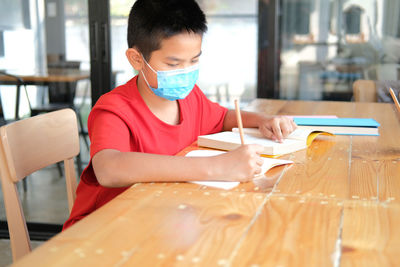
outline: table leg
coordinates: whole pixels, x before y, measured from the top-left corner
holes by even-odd
[[[17,85],[16,97],[15,110],[15,120],[19,120],[19,108],[20,92],[20,88],[21,84],[19,82]]]

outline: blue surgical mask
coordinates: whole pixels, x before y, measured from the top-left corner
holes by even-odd
[[[172,70],[166,71],[155,71],[147,62],[143,57],[144,60],[147,65],[157,76],[157,88],[152,88],[149,84],[142,70],[142,73],[144,78],[147,85],[156,95],[172,101],[180,99],[184,99],[190,93],[194,86],[198,78],[199,72],[199,64],[183,69]]]

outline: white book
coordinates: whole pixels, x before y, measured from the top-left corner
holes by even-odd
[[[257,128],[244,128],[244,136],[245,144],[258,144],[264,147],[262,154],[267,155],[274,156],[291,153],[306,148],[320,134],[326,134],[331,135],[331,133],[326,132],[301,129],[297,129],[294,131],[286,138],[281,143],[273,141],[263,137]],[[231,131],[227,131],[214,134],[199,136],[197,141],[199,146],[225,150],[233,150],[241,146],[240,134],[238,132],[235,128]]]
[[[379,129],[376,127],[351,127],[353,126],[348,127],[340,126],[341,127],[335,126],[312,126],[300,125],[299,124],[298,129],[302,129],[314,131],[324,131],[329,132],[336,135],[360,135],[375,136],[379,136]]]

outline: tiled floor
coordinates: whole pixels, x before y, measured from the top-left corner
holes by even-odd
[[[0,266],[7,266],[11,264],[12,262],[12,256],[10,246],[10,241],[8,240],[0,239]],[[33,249],[34,249],[42,244],[44,242],[36,241],[31,241],[32,250]]]
[[[68,216],[68,208],[65,181],[64,177],[61,177],[55,165],[54,165],[37,172],[27,178],[27,192],[24,193],[21,182],[18,186],[21,202],[25,213],[25,217],[28,222],[37,222],[63,224]],[[9,240],[4,240],[0,239],[0,266],[6,266],[12,263],[12,258]],[[3,196],[0,190],[0,220],[6,220]],[[84,144],[81,141],[81,153],[85,168],[88,161],[88,153]],[[32,242],[32,247],[36,247],[42,243],[40,242]]]

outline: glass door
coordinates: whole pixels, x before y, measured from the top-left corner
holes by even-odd
[[[3,76],[7,74],[15,75],[24,74],[30,74],[43,71],[46,65],[44,27],[44,4],[40,1],[36,1],[20,0],[18,1],[2,1],[0,9],[0,70]],[[0,82],[0,94],[3,113],[5,121],[13,120],[16,115],[16,102],[17,91],[15,85],[9,85],[4,82]],[[19,115],[23,116],[29,113],[27,98],[22,96],[19,101],[21,102]],[[36,100],[36,88],[32,88],[32,99]]]
[[[84,78],[76,80],[74,104],[83,121],[83,132],[86,127],[87,116],[91,107],[89,74],[90,74],[89,36],[88,21],[88,0],[16,0],[14,1],[1,1],[0,12],[0,82],[1,104],[5,119],[5,123],[13,122],[15,118],[17,84],[4,81],[1,77],[5,73],[21,78],[27,84],[27,96],[21,86],[19,102],[20,107],[18,113],[20,117],[28,117],[30,112],[29,103],[32,107],[49,101],[50,87],[56,86],[55,90],[64,90],[60,83],[54,84],[48,82],[52,77],[54,70],[72,72]],[[62,174],[56,165],[54,165],[34,173],[24,180],[25,184],[19,183],[18,188],[25,213],[25,218],[31,231],[37,233],[33,239],[45,239],[59,232],[69,213],[64,179]],[[82,168],[88,163],[89,155],[87,147],[84,141],[85,136],[81,135],[81,152]],[[7,233],[5,213],[2,196],[0,196],[0,223],[1,233]]]
[[[352,100],[352,83],[358,79],[385,80],[399,80],[398,73],[400,58],[399,52],[400,45],[399,32],[400,26],[399,22],[400,2],[393,0],[367,0],[363,1],[349,0],[334,1],[316,0],[281,0],[281,34],[280,97],[287,99],[318,100]]]

